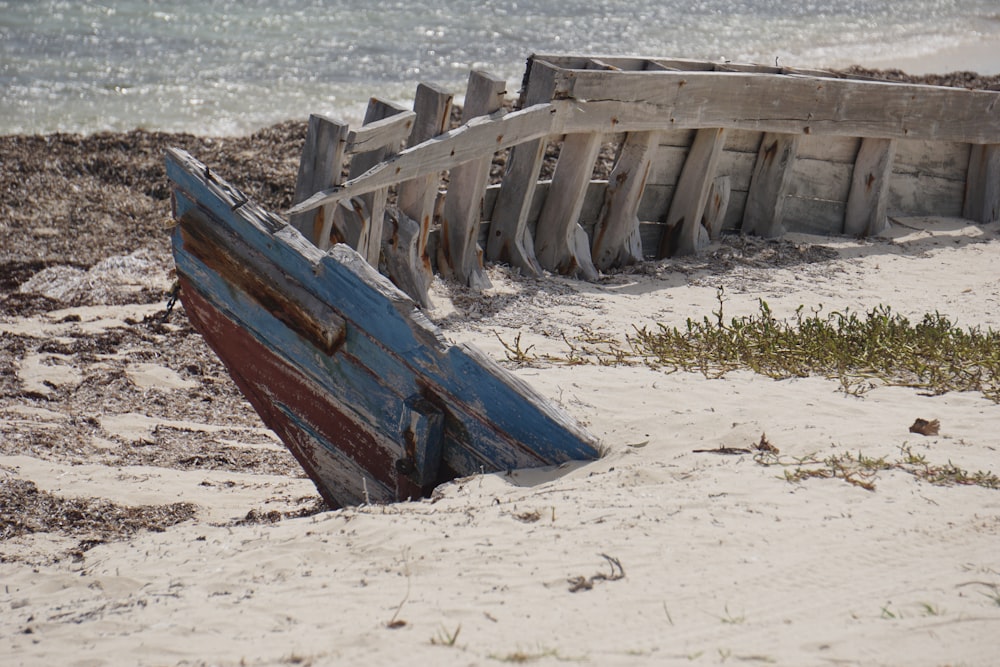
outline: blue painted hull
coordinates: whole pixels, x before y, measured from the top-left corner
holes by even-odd
[[[329,503],[339,506],[369,502],[387,502],[426,495],[435,485],[459,476],[597,458],[597,442],[578,425],[520,381],[469,347],[449,345],[414,304],[345,245],[323,254],[277,216],[264,211],[183,151],[169,150],[166,169],[173,184],[173,209],[178,224],[173,237],[174,256],[182,288],[181,297],[190,320],[226,365],[235,382],[263,419],[284,441]]]

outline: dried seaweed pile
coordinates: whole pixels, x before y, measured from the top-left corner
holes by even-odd
[[[75,536],[84,536],[103,541],[126,538],[139,531],[161,532],[169,527],[195,517],[195,506],[190,503],[176,503],[165,505],[127,507],[99,498],[63,498],[38,489],[32,480],[6,479],[0,487],[0,540],[37,532],[54,532]]]

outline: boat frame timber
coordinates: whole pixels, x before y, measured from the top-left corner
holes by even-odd
[[[471,72],[463,125],[447,131],[440,125],[442,105],[415,101],[416,123],[441,127],[440,133],[415,135],[403,151],[397,142],[363,174],[298,197],[292,215],[324,209],[328,218],[368,215],[359,198],[394,188],[412,193],[414,183],[423,183],[423,208],[388,207],[381,255],[393,280],[424,305],[431,266],[474,287],[483,287],[482,261],[506,262],[533,276],[545,270],[594,279],[602,272],[644,259],[693,253],[726,231],[776,237],[787,231],[864,236],[881,233],[889,217],[936,215],[967,218],[972,224],[1000,220],[1000,92],[897,83],[815,70],[677,59],[536,55],[529,58],[516,110],[496,109],[497,78],[481,72]],[[482,164],[496,153],[509,150],[502,182],[488,187]],[[591,177],[599,149],[610,146],[615,166],[607,181]],[[552,178],[540,178],[546,145],[561,146]],[[327,230],[298,227],[321,248],[329,244]],[[461,174],[461,187],[442,192],[440,173]],[[439,229],[447,229],[446,239],[434,239]],[[457,245],[450,238],[479,239]],[[308,141],[304,156],[315,152]],[[315,116],[315,122],[338,124]]]

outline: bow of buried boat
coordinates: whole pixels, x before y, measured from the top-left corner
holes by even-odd
[[[518,379],[469,346],[450,346],[414,303],[347,246],[337,246],[324,254],[278,217],[262,209],[185,152],[172,149],[167,154],[167,172],[173,184],[174,252],[186,312],[193,324],[226,365],[233,379],[266,424],[279,435],[330,504],[341,505],[399,500],[426,494],[437,484],[464,475],[597,458],[597,441],[573,420]]]

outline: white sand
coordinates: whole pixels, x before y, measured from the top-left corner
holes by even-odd
[[[173,528],[95,547],[79,562],[46,563],[44,555],[73,541],[38,534],[0,544],[0,552],[28,560],[0,563],[0,663],[7,665],[480,665],[527,662],[539,665],[779,664],[784,665],[992,665],[1000,655],[1000,490],[935,486],[900,471],[879,472],[872,492],[833,478],[789,483],[780,468],[759,466],[750,455],[724,456],[691,450],[751,446],[763,435],[787,457],[853,453],[896,460],[905,446],[932,462],[1000,473],[1000,407],[977,394],[924,395],[913,389],[882,387],[856,398],[839,392],[837,381],[819,378],[776,381],[742,371],[720,379],[634,367],[542,365],[515,372],[587,425],[610,450],[597,462],[463,479],[441,487],[434,500],[341,510],[270,525],[221,526],[255,508],[313,492],[308,480],[217,472],[56,464],[24,456],[0,458],[0,477],[13,473],[61,496],[96,495],[129,505],[194,501],[199,517]],[[559,330],[572,335],[584,328],[619,336],[638,326],[712,316],[719,285],[725,287],[727,317],[754,312],[761,297],[783,318],[800,306],[860,311],[881,303],[914,318],[936,310],[963,326],[1000,326],[1000,225],[972,226],[945,220],[909,220],[892,228],[893,242],[796,238],[833,247],[838,258],[784,269],[738,267],[725,273],[679,272],[670,265],[592,285],[557,278],[540,284],[493,271],[497,289],[482,302],[496,311],[477,320],[454,317],[445,324],[448,337],[477,343],[497,358],[518,332],[535,353],[565,353]],[[915,418],[940,419],[941,435],[926,437],[907,431]],[[14,416],[58,425],[63,416],[35,409]],[[132,369],[136,382],[162,376],[151,364]],[[590,590],[570,591],[572,578],[597,576]],[[138,415],[116,427],[141,431],[151,425]],[[615,580],[610,558],[621,564],[625,577]]]

